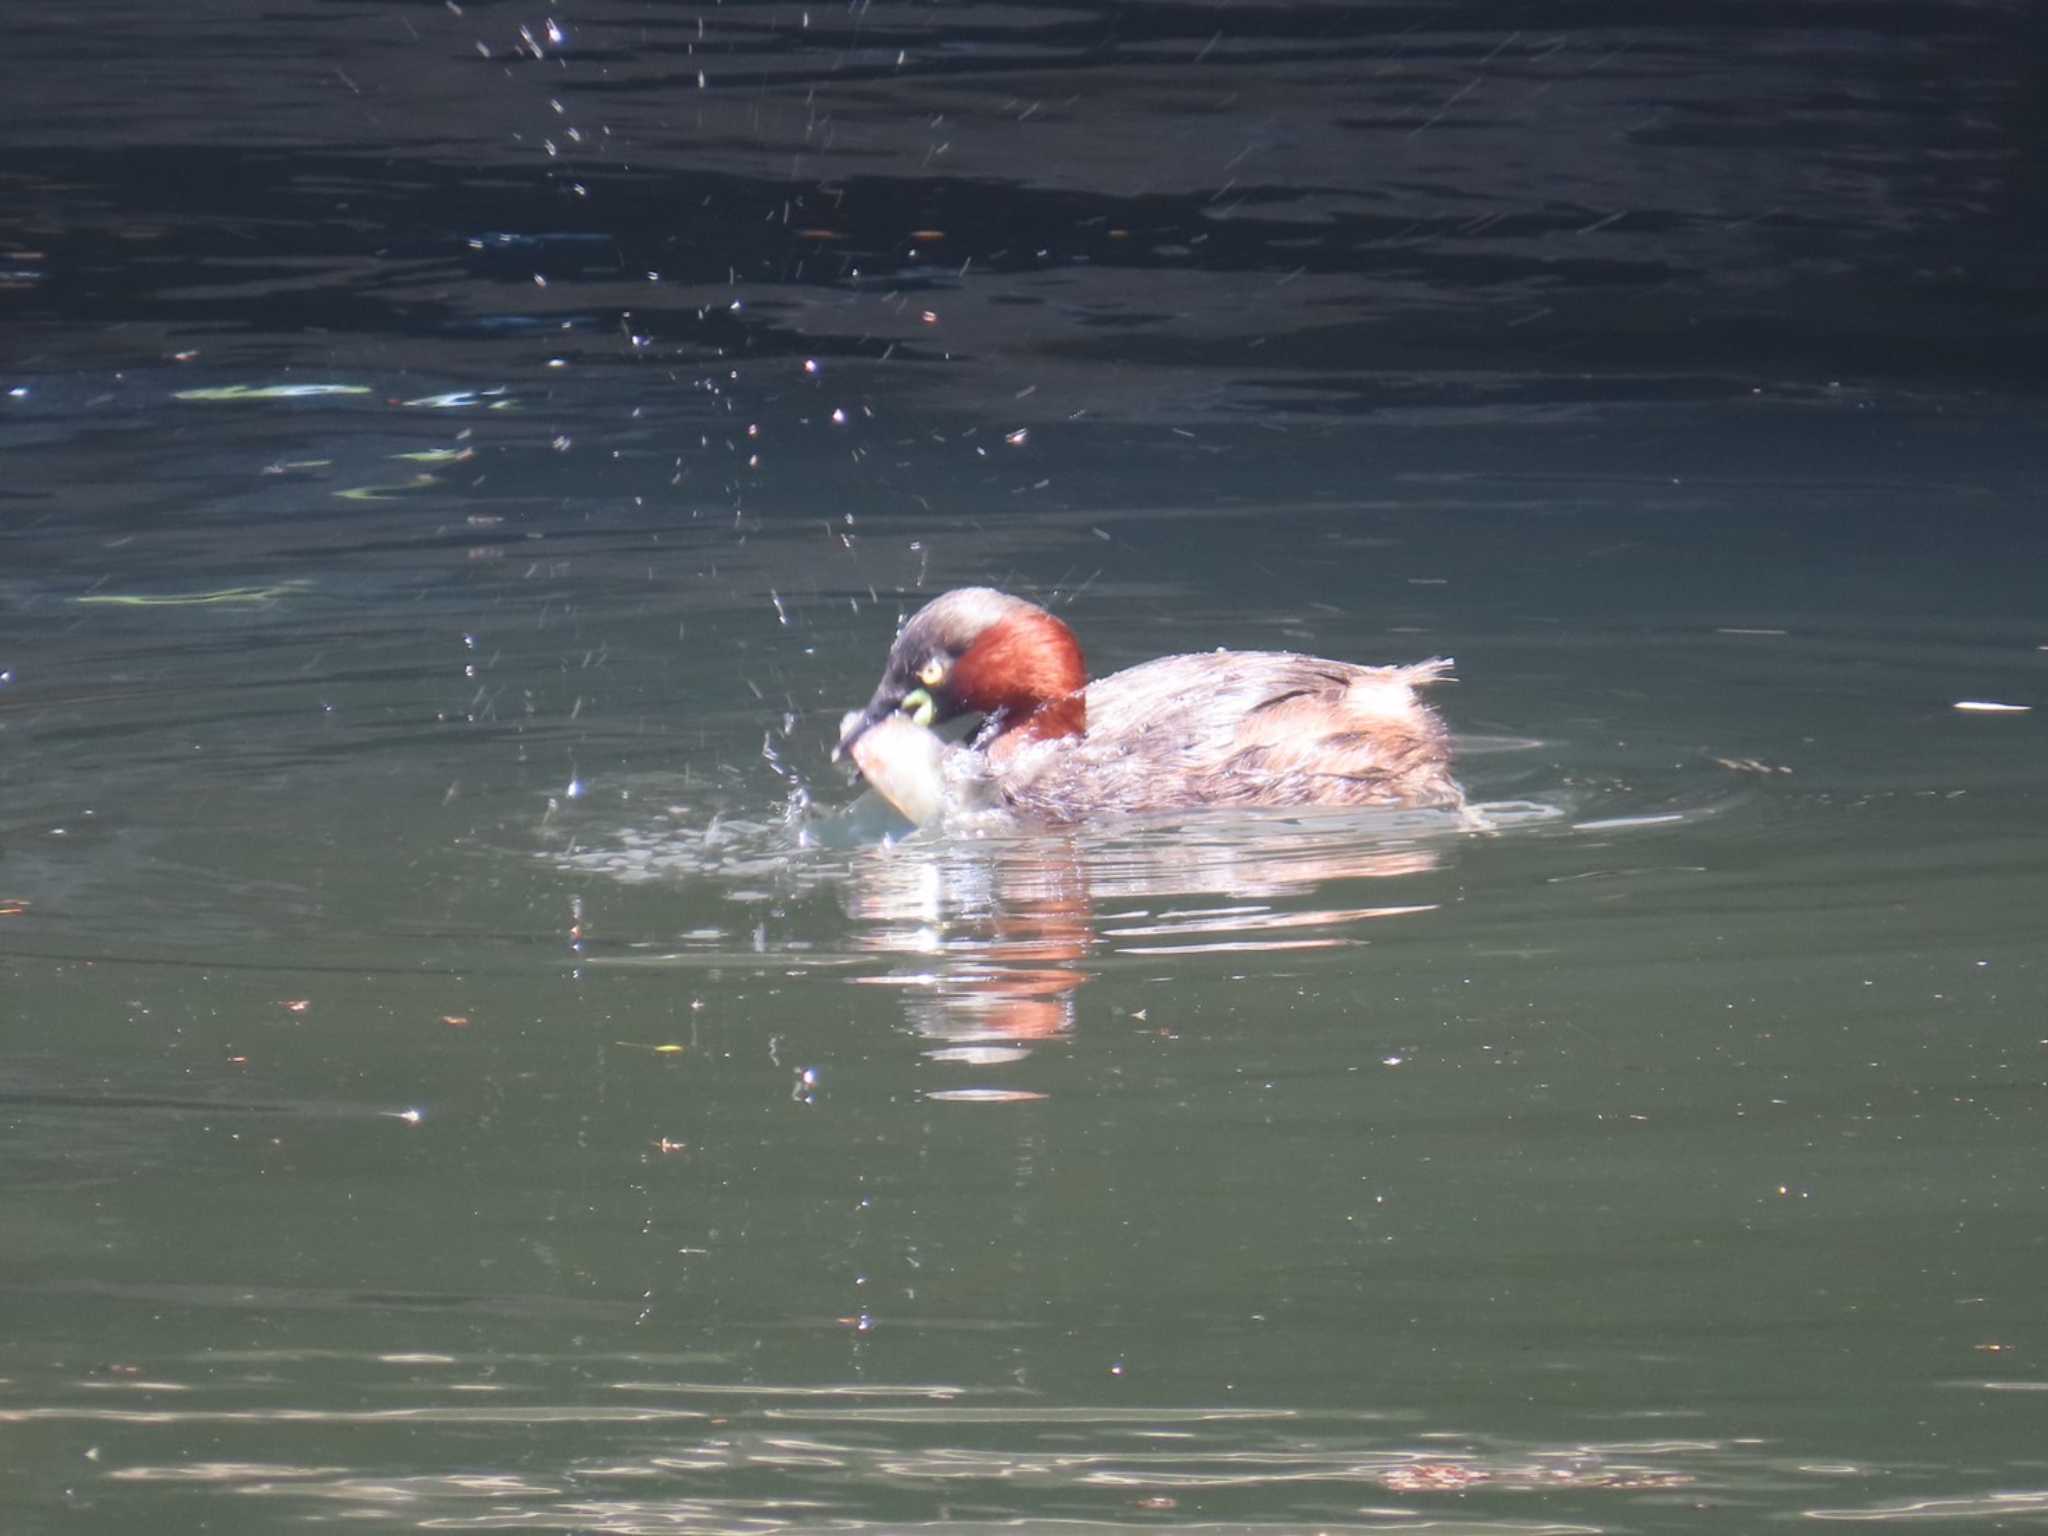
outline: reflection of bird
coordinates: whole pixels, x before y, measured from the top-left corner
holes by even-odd
[[[1367,667],[1290,653],[1225,651],[1167,656],[1089,683],[1079,643],[1065,623],[1035,605],[992,589],[970,588],[945,593],[911,616],[892,645],[882,680],[865,710],[847,720],[838,747],[842,754],[878,722],[900,712],[922,726],[974,713],[984,721],[968,752],[993,801],[1028,815],[1071,822],[1102,812],[1141,812],[1213,806],[1310,806],[1459,807],[1465,797],[1449,770],[1447,731],[1414,689],[1446,678],[1451,663],[1439,658],[1409,666]]]

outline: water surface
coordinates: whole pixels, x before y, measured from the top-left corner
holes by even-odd
[[[0,532],[0,1297],[0,1524],[11,1530],[532,1529],[1728,1531],[1789,1519],[2026,1529],[2048,1512],[2040,1433],[2043,1097],[2041,453],[2017,12],[1937,5],[1909,37],[1824,5],[1777,29],[1355,8],[981,7],[950,13],[629,6],[606,18],[404,8],[90,29],[53,15],[20,33],[26,58],[94,62],[93,85],[42,85],[34,133],[0,153],[16,199]],[[1171,650],[1279,646],[1369,662],[1457,656],[1442,704],[1482,824],[1432,814],[1195,817],[972,837],[911,836],[825,757],[905,612],[967,581],[1054,603],[1104,671]],[[183,68],[116,121],[105,93],[158,74],[151,39]]]

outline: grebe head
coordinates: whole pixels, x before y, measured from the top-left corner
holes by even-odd
[[[1087,680],[1081,649],[1068,626],[1038,606],[988,587],[953,590],[929,602],[908,620],[892,645],[881,681],[865,709],[845,723],[834,757],[843,756],[863,732],[898,711],[919,725],[933,726],[969,713],[984,715],[1000,734],[1019,729],[1038,739],[1081,734],[1085,727],[1085,707],[1080,692]]]

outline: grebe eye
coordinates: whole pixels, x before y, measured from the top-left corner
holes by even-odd
[[[943,658],[935,656],[925,662],[917,674],[919,681],[927,687],[936,687],[945,679],[947,667]]]

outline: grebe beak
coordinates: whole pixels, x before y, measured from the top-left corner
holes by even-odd
[[[902,713],[918,726],[929,728],[937,717],[937,704],[925,688],[913,689],[893,706],[884,701],[872,702],[865,711],[850,712],[842,718],[840,737],[830,756],[835,763],[845,759],[858,739],[882,720],[893,714]]]

